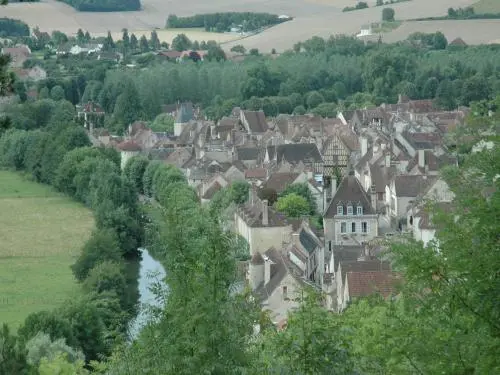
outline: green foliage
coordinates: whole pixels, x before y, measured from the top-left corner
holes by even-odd
[[[20,375],[28,374],[28,365],[26,361],[26,351],[22,346],[17,336],[11,334],[7,325],[3,323],[0,333],[0,373],[3,374],[22,374]]]
[[[59,101],[64,99],[65,97],[64,89],[60,86],[55,86],[51,89],[50,93],[50,97],[55,101]]]
[[[119,246],[117,235],[112,229],[99,229],[94,232],[83,248],[79,257],[72,267],[73,272],[76,278],[81,281],[85,280],[92,269],[97,265],[106,261],[119,262],[122,258],[121,250]]]
[[[51,337],[47,334],[43,332],[39,332],[36,336],[31,339],[26,343],[27,357],[27,362],[31,365],[37,368],[43,358],[47,359],[49,362],[62,353],[66,354],[69,362],[72,363],[79,361],[83,362],[85,359],[82,353],[72,348],[66,344],[65,339],[61,338],[56,340],[51,340]]]
[[[123,173],[132,183],[138,193],[144,193],[143,182],[143,177],[146,170],[150,162],[146,157],[142,156],[136,156],[128,160],[124,168]]]
[[[246,48],[242,45],[236,45],[232,47],[230,51],[233,52],[243,54],[245,54],[246,50]]]
[[[292,218],[299,218],[306,215],[309,215],[311,211],[311,207],[305,198],[295,193],[291,193],[277,199],[276,206],[277,210]]]
[[[86,12],[110,12],[133,11],[137,11],[141,9],[141,5],[140,0],[102,0],[97,2],[90,0],[58,0],[66,3],[74,8],[79,11]]]
[[[150,162],[145,170],[143,177],[143,186],[144,194],[148,196],[148,197],[152,197],[153,195],[153,179],[158,169],[160,169],[163,163],[159,161],[153,161],[151,162]]]
[[[50,359],[46,358],[42,358],[40,365],[38,369],[39,375],[86,375],[90,372],[84,368],[84,362],[81,360],[74,362],[69,361],[66,353],[59,353]]]
[[[313,216],[317,209],[316,202],[309,188],[307,183],[296,183],[288,186],[286,188],[280,195],[280,197],[285,197],[290,194],[294,193],[300,196],[306,200],[309,206],[309,213]]]
[[[242,30],[244,32],[257,30],[261,28],[275,25],[287,20],[280,19],[278,15],[266,13],[236,12],[228,12],[224,13],[197,14],[189,17],[179,17],[175,15],[169,15],[166,26],[169,28],[203,28],[207,31],[225,32],[230,30],[235,25],[242,25]]]
[[[22,21],[3,17],[0,20],[0,37],[21,37],[30,35],[30,30],[28,25]]]
[[[177,51],[184,51],[189,49],[192,45],[192,43],[188,37],[184,34],[178,34],[177,36],[173,38],[172,43],[172,49],[176,50]]]
[[[227,187],[220,190],[215,194],[211,200],[210,204],[210,208],[211,212],[220,214],[232,204],[236,204],[237,205],[245,203],[248,199],[250,186],[247,182],[243,181],[236,181]]]
[[[264,187],[266,188],[263,188],[258,190],[258,194],[259,198],[263,200],[267,200],[269,205],[272,206],[278,199],[278,195],[275,189]]]
[[[154,120],[150,125],[150,128],[155,132],[162,132],[173,133],[174,129],[174,123],[175,119],[169,114],[164,113],[160,113]]]
[[[57,311],[40,311],[29,315],[25,320],[23,325],[19,329],[18,333],[23,342],[27,342],[34,338],[40,331],[48,335],[51,341],[56,341],[63,338],[67,344],[72,347],[76,347],[78,343],[73,333],[70,322]]]
[[[382,11],[382,21],[388,22],[392,22],[395,21],[395,12],[393,8],[384,8]]]
[[[343,8],[343,12],[355,11],[356,10],[364,9],[368,8],[368,4],[366,2],[362,2],[360,1],[353,7],[345,7]]]
[[[97,294],[110,293],[121,299],[122,307],[126,307],[126,300],[124,299],[126,296],[127,283],[124,274],[124,265],[115,261],[106,260],[94,266],[89,273],[83,284],[83,289],[88,293],[96,292]]]

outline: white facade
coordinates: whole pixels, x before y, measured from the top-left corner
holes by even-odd
[[[125,166],[129,159],[140,154],[140,151],[123,151],[123,150],[120,152],[121,156],[121,167],[123,170]]]
[[[335,215],[333,219],[329,218],[324,218],[324,229],[326,242],[325,246],[330,247],[334,245],[339,245],[354,246],[359,245],[363,242],[367,242],[378,236],[378,224],[377,215]]]

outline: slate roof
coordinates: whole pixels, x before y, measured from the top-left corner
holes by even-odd
[[[425,150],[424,155],[425,165],[428,166],[429,171],[438,171],[445,166],[452,165],[456,165],[457,161],[456,157],[449,155],[444,154],[440,156],[436,156],[431,150]],[[418,165],[418,157],[419,159],[418,152],[413,159],[409,162],[406,170],[411,171],[414,167]],[[422,174],[425,172],[425,169],[418,168]]]
[[[302,229],[299,234],[299,239],[301,244],[307,252],[311,253],[312,252],[318,247],[318,245],[316,241],[306,230]]]
[[[267,176],[267,170],[264,168],[252,168],[254,169],[249,169],[245,171],[245,178],[250,179],[254,179],[252,178],[259,179],[265,179]]]
[[[467,46],[467,44],[462,38],[458,37],[456,38],[447,45],[451,46]]]
[[[370,165],[370,172],[372,184],[375,185],[375,190],[377,193],[381,193],[385,192],[385,188],[390,182],[393,177],[397,172],[395,167],[380,167],[376,165]]]
[[[207,199],[208,200],[212,199],[215,194],[222,189],[222,187],[217,181],[211,185],[209,189],[206,190],[202,197],[203,199]]]
[[[273,247],[264,253],[272,262],[270,271],[270,281],[266,284],[261,284],[261,286],[257,288],[255,292],[260,300],[264,300],[268,298],[280,284],[287,274],[288,270],[280,253]]]
[[[240,148],[236,148],[236,152],[237,160],[248,161],[256,160],[259,158],[260,150],[259,148],[255,147],[238,147]]]
[[[246,119],[248,123],[249,130],[253,133],[264,133],[268,130],[268,126],[265,115],[263,111],[243,111],[243,114]]]
[[[264,184],[264,188],[269,188],[275,190],[278,194],[285,190],[287,186],[291,184],[296,180],[300,173],[292,172],[277,172],[272,174]]]
[[[349,297],[359,297],[368,296],[374,294],[380,294],[384,297],[387,297],[395,292],[395,286],[400,278],[396,273],[389,271],[365,271],[361,272],[346,272],[349,290]]]
[[[186,123],[192,120],[194,117],[193,107],[191,103],[182,103],[179,109],[176,120],[176,123]]]
[[[235,128],[236,128],[239,123],[239,118],[234,117],[230,117],[224,116],[218,122],[218,126],[229,126]]]
[[[323,159],[315,143],[297,143],[295,144],[284,144],[276,146],[268,146],[267,151],[269,155],[270,160],[276,160],[281,163],[284,160],[291,164],[297,164],[301,162],[305,164],[310,163],[323,163]]]
[[[374,208],[372,206],[370,197],[360,184],[354,175],[348,175],[341,182],[324,216],[327,218],[333,218],[337,213],[337,206],[342,205],[344,208],[344,216],[347,212],[347,207],[349,204],[353,206],[353,214],[356,215],[357,213],[356,207],[360,205],[363,207],[363,215],[368,215],[375,214]]]
[[[250,263],[254,265],[264,265],[264,260],[260,252],[256,252],[252,257]]]
[[[420,194],[437,180],[437,176],[411,175],[399,175],[395,177],[394,181],[395,187],[395,192],[397,197],[416,197]]]
[[[365,253],[365,248],[362,246],[347,246],[342,245],[342,246],[333,246],[334,266],[334,270],[338,270],[338,266],[340,262],[355,261]],[[326,250],[325,253],[326,255]]]

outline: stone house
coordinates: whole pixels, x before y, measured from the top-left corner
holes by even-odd
[[[132,140],[128,140],[123,142],[119,144],[118,145],[117,147],[120,152],[121,158],[121,168],[123,169],[130,158],[131,158],[140,154],[142,150],[140,146]]]
[[[324,161],[315,143],[300,143],[296,144],[286,144],[271,146],[267,146],[264,161],[264,165],[273,165],[280,170],[297,171],[302,171],[307,170],[312,171],[316,174],[323,174]]]
[[[376,197],[375,192],[367,193],[353,174],[350,174],[343,179],[337,189],[337,179],[332,179],[332,198],[323,217],[325,240],[325,246],[330,250],[336,245],[345,245],[358,246],[369,241],[378,235],[377,215],[374,208],[376,201]]]
[[[432,220],[433,214],[430,208],[424,205],[422,205],[411,210],[408,214],[408,223],[414,239],[417,241],[422,241],[424,248],[435,238],[436,231],[436,227]],[[436,203],[435,207],[439,210],[447,212],[452,208],[452,202],[442,202]]]
[[[246,131],[248,135],[255,136],[258,140],[265,133],[266,133],[269,128],[265,115],[263,111],[254,111],[240,110],[240,120],[242,125]]]
[[[182,103],[177,113],[177,115],[174,124],[174,136],[175,136],[179,137],[188,123],[194,119],[194,114],[192,105],[190,106],[185,103]]]
[[[276,325],[287,318],[288,313],[298,308],[300,304],[299,299],[302,288],[301,281],[290,270],[287,265],[285,256],[276,248],[272,247],[261,253],[257,252],[252,257],[248,268],[247,279],[250,287],[261,304],[263,311],[269,311],[272,322]]]
[[[240,206],[235,213],[235,232],[245,238],[249,245],[251,255],[258,253],[263,253],[272,247],[281,249],[284,243],[289,243],[294,228],[298,226],[297,220],[289,220],[286,216],[279,213],[269,206],[267,201],[259,199],[254,189],[251,188],[249,194],[249,201],[245,204]]]

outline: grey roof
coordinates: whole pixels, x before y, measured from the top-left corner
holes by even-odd
[[[192,104],[190,105],[187,103],[182,103],[178,112],[176,120],[176,123],[186,123],[190,121],[194,118],[194,114]]]
[[[306,230],[302,229],[299,234],[299,238],[300,242],[306,251],[310,253],[314,251],[318,246],[318,245],[314,238]]]
[[[248,123],[249,130],[253,133],[265,133],[268,129],[268,125],[263,111],[242,111]]]
[[[259,156],[260,150],[259,148],[255,147],[240,147],[236,149],[237,153],[237,160],[242,160],[246,161],[253,160],[257,160]]]
[[[264,184],[264,187],[272,189],[279,193],[283,192],[286,188],[294,182],[300,174],[296,172],[277,172],[272,174]]]
[[[363,246],[334,246],[333,250],[334,262],[334,270],[338,270],[338,265],[340,262],[351,261],[357,261],[358,258],[364,254],[365,250]]]
[[[392,178],[396,173],[396,167],[380,167],[376,165],[370,165],[370,172],[372,184],[375,186],[375,190],[377,193],[381,193],[385,192],[385,188],[390,182]]]
[[[351,175],[348,175],[343,179],[336,192],[324,216],[328,218],[333,218],[337,213],[337,206],[342,205],[344,208],[344,214],[346,214],[348,205],[353,205],[353,214],[356,215],[356,206],[362,205],[363,209],[363,215],[375,214],[374,208],[372,206],[370,197],[360,184],[356,177]]]
[[[411,175],[397,175],[394,181],[395,185],[396,195],[399,197],[416,197],[437,180],[437,176]]]
[[[255,292],[260,299],[263,300],[267,299],[280,284],[283,279],[284,279],[288,272],[286,265],[280,253],[273,247],[263,253],[272,261],[271,268],[270,276],[270,280],[266,285],[262,284]]]
[[[279,162],[282,162],[284,160],[291,164],[296,164],[300,162],[307,163],[323,163],[323,159],[315,143],[299,143],[295,144],[286,144],[275,146],[268,146],[267,150],[269,155],[270,159],[275,159]]]

